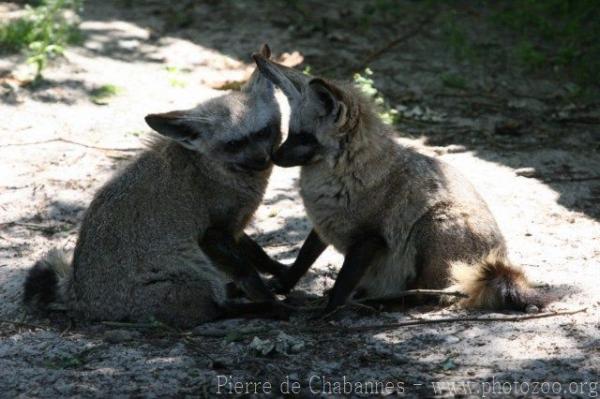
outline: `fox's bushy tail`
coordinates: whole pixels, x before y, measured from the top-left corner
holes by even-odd
[[[546,305],[547,299],[533,288],[531,286],[521,268],[512,264],[503,252],[498,250],[492,250],[488,255],[474,264],[460,262],[454,263],[451,267],[451,277],[453,288],[468,295],[468,298],[462,299],[458,304],[464,308],[485,309],[503,309],[524,310],[530,305],[541,307]]]
[[[71,270],[71,257],[64,251],[57,249],[53,249],[40,259],[34,265],[29,271],[24,284],[24,292],[23,297],[24,303],[38,309],[46,309],[53,304],[64,304],[66,300],[64,293],[67,279],[70,278]]]

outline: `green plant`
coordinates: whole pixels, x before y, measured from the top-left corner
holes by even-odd
[[[529,0],[519,0],[510,2],[504,2],[502,9],[493,16],[494,21],[514,32],[519,44],[515,47],[514,54],[519,61],[527,67],[534,68],[547,64],[564,68],[571,73],[573,80],[585,84],[589,83],[597,84],[600,65],[600,5],[597,0],[547,0],[543,1]]]
[[[518,44],[515,49],[515,53],[520,62],[524,65],[530,68],[535,69],[542,66],[546,61],[546,56],[540,51],[531,43],[525,40]]]
[[[122,89],[119,87],[111,84],[107,84],[99,87],[91,91],[90,98],[92,102],[98,105],[104,105],[108,104],[110,98],[115,96],[121,93]]]
[[[451,88],[460,89],[464,89],[467,87],[467,83],[464,78],[458,75],[448,73],[444,73],[441,75],[441,79],[444,86]]]
[[[0,49],[10,52],[25,51],[28,57],[27,62],[35,66],[35,80],[41,80],[43,70],[51,59],[63,54],[66,45],[81,42],[81,36],[78,29],[77,12],[82,8],[82,0],[42,0],[38,6],[32,7],[28,5],[26,15],[0,26]]]
[[[367,67],[362,74],[358,73],[355,74],[353,79],[355,86],[359,88],[364,94],[373,99],[376,104],[380,109],[378,113],[383,122],[392,126],[397,121],[398,115],[397,111],[389,106],[389,105],[374,85],[374,81],[371,77],[374,73]]]
[[[453,11],[450,11],[443,15],[441,24],[444,39],[456,58],[459,60],[477,60],[477,55],[475,45],[469,37],[466,31],[457,19],[457,13]]]
[[[184,71],[180,68],[176,66],[166,66],[165,69],[167,72],[169,76],[169,83],[172,87],[179,88],[183,88],[187,85],[186,81],[182,78],[183,74]]]
[[[84,363],[78,358],[73,356],[67,355],[62,355],[53,358],[45,362],[45,368],[56,370],[65,369],[73,369],[81,366]]]
[[[19,51],[32,41],[33,23],[30,19],[20,18],[11,21],[1,26],[0,27],[0,48],[5,52],[10,52],[10,53]]]

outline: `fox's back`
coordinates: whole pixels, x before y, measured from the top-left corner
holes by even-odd
[[[116,284],[115,289],[122,284],[128,284],[136,273],[145,268],[153,267],[152,263],[176,243],[187,237],[189,241],[206,218],[206,213],[192,191],[182,189],[181,182],[175,181],[172,170],[167,160],[155,151],[146,151],[100,189],[91,203],[83,220],[75,250],[73,262],[75,287],[79,287],[79,293],[84,294],[86,286],[92,287],[98,284]],[[193,203],[197,204],[195,212],[180,204]]]
[[[179,269],[179,255],[192,248],[196,249],[198,240],[210,225],[228,223],[232,231],[241,231],[260,203],[268,175],[258,179],[246,179],[244,186],[235,185],[236,180],[219,179],[210,175],[210,171],[197,163],[196,155],[175,143],[166,142],[166,147],[154,148],[146,151],[100,189],[87,210],[76,246],[73,263],[75,283],[83,294],[82,286],[113,285],[115,289],[134,284],[141,274],[155,269],[167,274],[170,268]]]
[[[359,164],[354,163],[340,174],[322,163],[303,167],[301,175],[301,192],[308,215],[323,238],[343,252],[355,237],[369,232],[381,234],[391,243],[404,241],[412,226],[430,210],[438,207],[452,213],[476,213],[476,220],[489,221],[496,229],[494,220],[485,203],[472,186],[457,170],[442,161],[401,145],[389,138],[384,146],[375,146],[385,150],[374,153]]]

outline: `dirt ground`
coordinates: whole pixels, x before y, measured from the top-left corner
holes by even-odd
[[[277,397],[298,387],[302,395],[352,394],[386,394],[414,397],[530,396],[535,397],[596,397],[600,370],[600,114],[597,97],[573,98],[568,75],[545,70],[527,72],[505,60],[503,49],[511,44],[510,32],[492,31],[480,19],[488,10],[470,9],[455,16],[471,37],[487,38],[484,60],[459,60],[445,41],[440,19],[447,10],[438,9],[419,31],[393,44],[425,18],[412,2],[398,2],[404,16],[395,25],[378,20],[366,31],[358,28],[350,3],[280,8],[277,2],[202,2],[165,6],[159,1],[88,1],[83,17],[84,45],[72,48],[46,72],[46,82],[33,90],[18,84],[27,71],[21,55],[0,57],[0,392],[0,397],[187,397],[271,392]],[[276,55],[326,76],[348,78],[368,60],[376,86],[401,116],[398,129],[403,139],[457,167],[472,181],[492,209],[508,242],[512,260],[521,264],[532,281],[560,297],[547,311],[587,310],[578,314],[514,322],[459,322],[352,331],[358,326],[462,316],[503,317],[511,315],[437,308],[419,308],[390,313],[345,310],[325,327],[298,314],[288,322],[232,320],[206,324],[184,334],[163,329],[71,322],[55,314],[47,318],[27,313],[21,304],[22,283],[28,267],[50,247],[73,248],[82,214],[97,188],[140,149],[149,130],[142,119],[148,113],[185,108],[223,92],[215,89],[243,79],[251,68],[250,53],[268,41]],[[263,203],[248,231],[275,258],[290,264],[310,229],[296,188],[298,169],[276,169]],[[297,291],[320,294],[331,285],[343,257],[328,249],[303,280]],[[93,90],[109,83],[122,89],[103,106],[91,101]],[[466,83],[459,88],[440,79],[448,73],[461,76]],[[17,6],[0,2],[0,16],[9,15]],[[237,390],[232,381],[250,383]]]

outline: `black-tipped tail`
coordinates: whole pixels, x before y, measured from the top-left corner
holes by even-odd
[[[53,303],[62,301],[60,293],[60,280],[66,277],[70,263],[66,256],[63,252],[56,250],[52,250],[45,256],[34,264],[34,266],[30,269],[25,281],[23,299],[25,304],[34,306],[42,309]]]
[[[509,262],[505,255],[495,249],[480,261],[473,264],[456,263],[452,265],[452,279],[456,289],[470,296],[458,303],[466,308],[505,309],[524,310],[530,305],[541,307],[545,306],[549,300],[531,288],[522,270]]]

